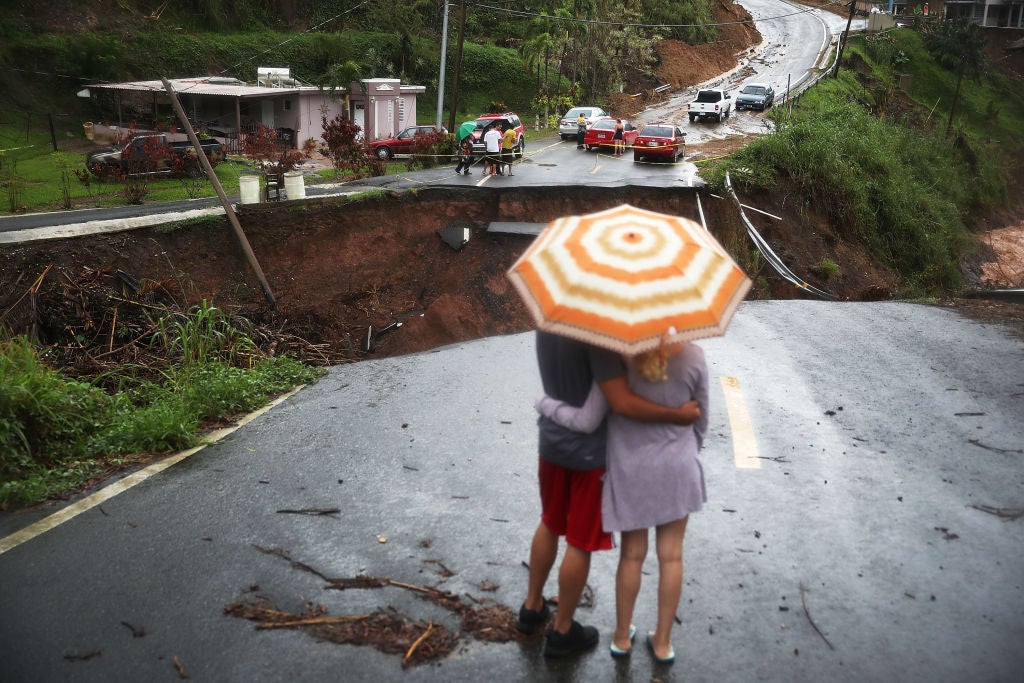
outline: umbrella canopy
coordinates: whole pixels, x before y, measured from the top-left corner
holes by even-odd
[[[669,342],[723,335],[735,310],[752,284],[710,232],[692,220],[623,205],[598,213],[560,218],[550,223],[507,273],[541,329],[631,355],[658,347],[666,334]]]
[[[476,121],[469,121],[461,124],[456,137],[460,141],[468,135],[475,129],[476,125]]]

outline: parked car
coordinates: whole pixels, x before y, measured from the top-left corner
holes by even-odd
[[[720,123],[730,115],[732,103],[731,97],[726,91],[719,89],[707,89],[698,91],[696,99],[688,105],[688,115],[691,123],[698,119],[713,118]]]
[[[188,162],[188,171],[194,175],[201,175],[203,171],[197,160],[195,148],[190,141],[168,141],[166,134],[140,134],[134,136],[123,145],[115,145],[105,149],[89,153],[86,159],[86,166],[92,174],[101,177],[114,173],[138,174],[165,173],[175,172],[181,161]],[[200,145],[211,164],[215,165],[225,158],[225,150],[223,144],[216,140],[201,140]]]
[[[613,117],[603,117],[596,120],[586,133],[584,139],[584,143],[587,150],[604,147],[613,147],[613,141],[617,120]],[[633,145],[638,134],[638,129],[627,120],[623,119],[623,143],[628,147]]]
[[[676,125],[669,123],[648,123],[640,129],[633,146],[635,162],[645,158],[655,158],[670,159],[673,163],[680,157],[685,158],[685,133]]]
[[[763,111],[773,104],[775,94],[771,85],[759,83],[750,83],[743,86],[737,94],[735,101],[735,106],[737,111],[745,109],[757,109]]]
[[[395,136],[371,141],[369,144],[375,156],[382,161],[394,158],[396,154],[409,154],[416,138],[428,136],[438,133],[446,134],[447,130],[443,126],[429,125],[419,125],[406,128]]]
[[[517,141],[513,148],[516,159],[521,158],[525,150],[525,128],[518,115],[512,112],[506,112],[499,114],[486,114],[476,119],[476,127],[471,134],[474,154],[481,155],[485,153],[485,144],[483,140],[483,135],[486,129],[496,123],[500,124],[502,132],[507,124],[517,132]]]
[[[577,134],[577,120],[581,112],[582,112],[587,120],[587,126],[590,127],[596,119],[608,116],[607,112],[596,106],[578,106],[570,109],[562,116],[559,122],[559,133],[562,140],[566,140],[571,138],[575,138]]]

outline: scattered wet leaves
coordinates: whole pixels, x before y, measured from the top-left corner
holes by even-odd
[[[69,653],[64,655],[64,659],[71,661],[87,661],[102,655],[102,651],[100,650],[91,651],[82,653]]]
[[[445,657],[452,652],[460,636],[438,623],[416,620],[391,608],[377,610],[366,614],[331,616],[323,605],[308,605],[304,612],[291,613],[278,610],[266,597],[251,595],[224,608],[226,614],[259,622],[258,629],[289,628],[304,630],[316,637],[333,642],[372,646],[383,652],[403,655],[403,666],[419,664]],[[525,638],[515,627],[517,615],[508,607],[487,599],[480,599],[466,594],[466,598],[434,588],[406,583],[389,578],[361,575],[352,577],[330,578],[307,564],[294,560],[285,551],[254,546],[261,552],[279,557],[289,562],[292,567],[326,579],[328,590],[377,589],[394,587],[416,592],[421,598],[461,618],[460,631],[485,642],[508,642]],[[441,567],[446,572],[453,575],[439,560],[425,560]],[[481,590],[494,590],[498,587],[484,583]]]
[[[148,635],[148,631],[143,627],[138,627],[126,621],[121,621],[121,624],[130,629],[134,638],[140,638],[144,637]]]
[[[415,620],[395,610],[382,609],[368,614],[328,617],[325,608],[317,606],[304,613],[295,614],[279,611],[265,598],[255,598],[234,603],[225,608],[225,613],[231,616],[257,621],[260,629],[287,628],[302,630],[320,639],[341,644],[373,647],[385,653],[403,655],[403,665],[416,665],[443,658],[452,652],[459,637],[441,625]]]

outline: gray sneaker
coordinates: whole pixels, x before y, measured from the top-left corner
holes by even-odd
[[[548,657],[560,657],[581,652],[596,646],[599,640],[599,634],[597,628],[590,626],[584,626],[573,620],[569,631],[564,635],[552,629],[548,630],[545,638],[544,655]]]

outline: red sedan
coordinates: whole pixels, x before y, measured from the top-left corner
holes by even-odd
[[[613,117],[603,117],[596,120],[587,131],[584,138],[584,145],[588,151],[597,148],[606,147],[610,148],[614,147],[613,141],[617,120]],[[623,140],[626,147],[632,146],[639,132],[628,120],[622,120],[623,126]]]
[[[634,162],[639,161],[644,158],[651,158],[670,159],[673,163],[680,157],[685,158],[685,134],[677,125],[665,123],[649,123],[642,127],[634,142]]]

